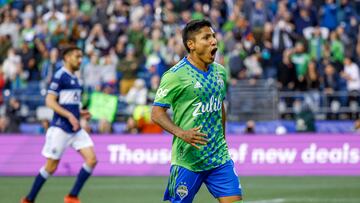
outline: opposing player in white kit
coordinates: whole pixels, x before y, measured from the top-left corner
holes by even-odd
[[[52,175],[56,170],[62,155],[65,149],[70,146],[79,152],[85,161],[78,175],[75,183],[69,194],[65,196],[64,203],[80,203],[78,195],[84,184],[91,174],[97,162],[95,153],[93,148],[94,144],[86,131],[81,128],[79,122],[80,116],[87,118],[91,118],[88,111],[80,109],[81,99],[81,87],[77,78],[74,74],[80,67],[82,56],[82,51],[74,46],[65,48],[63,52],[64,66],[54,74],[52,81],[50,84],[46,98],[46,105],[55,111],[51,125],[46,134],[46,141],[42,153],[47,159],[45,165],[41,168],[39,173],[36,177],[30,192],[26,197],[21,200],[22,203],[27,203],[34,202],[36,197],[42,186],[50,175]]]

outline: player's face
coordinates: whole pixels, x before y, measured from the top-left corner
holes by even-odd
[[[217,49],[217,41],[214,30],[210,27],[203,27],[195,34],[194,41],[194,53],[206,64],[210,64],[214,62]]]
[[[82,60],[82,51],[80,50],[75,50],[70,53],[69,54],[67,57],[67,63],[68,63],[72,70],[76,71],[80,69],[80,67]]]

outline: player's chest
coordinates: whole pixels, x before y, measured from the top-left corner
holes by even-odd
[[[59,92],[59,95],[58,100],[60,104],[79,104],[81,101],[81,94],[82,90],[81,86],[79,82],[76,78],[63,78],[63,81],[61,81],[61,88]]]
[[[62,78],[61,85],[62,89],[76,89],[81,90],[81,85],[78,79],[77,78],[67,77],[66,78]]]
[[[223,98],[226,93],[224,80],[218,72],[212,72],[207,75],[199,74],[189,74],[186,78],[185,77],[183,82],[184,86],[184,91],[182,95],[182,96],[186,97],[185,99],[195,100],[202,101],[202,102],[209,101],[212,99]]]

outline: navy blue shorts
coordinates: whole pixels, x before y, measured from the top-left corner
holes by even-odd
[[[170,175],[167,188],[164,195],[164,201],[168,200],[174,203],[191,203],[193,200],[195,195],[198,191],[204,182],[210,193],[216,198],[230,196],[241,196],[242,194],[241,185],[238,176],[235,171],[234,164],[232,159],[225,164],[213,169],[205,171],[199,172],[194,172],[180,166],[172,165],[170,171]]]

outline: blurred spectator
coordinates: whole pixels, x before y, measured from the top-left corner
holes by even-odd
[[[95,90],[100,88],[101,82],[101,72],[102,72],[101,68],[102,68],[99,64],[99,58],[98,53],[94,52],[90,57],[90,63],[84,66],[82,76],[82,78],[84,82],[84,87],[86,88],[90,88],[91,90]]]
[[[50,56],[43,61],[41,69],[41,77],[46,84],[49,84],[51,80],[53,75],[56,71],[62,67],[62,62],[59,57],[59,52],[57,48],[52,48],[50,51]]]
[[[255,134],[255,121],[251,120],[250,120],[246,122],[245,130],[244,133],[247,134]]]
[[[300,7],[298,11],[296,11],[293,18],[294,20],[295,28],[295,32],[300,35],[302,35],[305,28],[310,27],[316,26],[316,19],[311,18],[310,13],[308,9],[304,7]]]
[[[155,20],[155,18],[153,14],[153,9],[151,4],[148,3],[144,5],[144,14],[142,18],[144,23],[145,31],[145,33],[149,33],[150,29],[152,25]]]
[[[331,64],[327,64],[325,67],[325,73],[322,86],[324,87],[324,90],[323,90],[326,97],[325,103],[326,107],[330,107],[329,108],[335,103],[339,103],[339,98],[336,94],[336,90],[337,92],[340,88],[340,86],[339,82],[340,78],[339,74],[337,74],[335,69],[333,65]],[[335,117],[333,116],[336,116],[331,113],[327,113],[327,118],[329,119]]]
[[[27,4],[26,6],[25,4],[24,12],[20,15],[23,21],[27,19],[33,19],[35,17],[35,13],[32,5],[31,4]]]
[[[108,52],[100,59],[101,73],[100,71],[101,79],[101,83],[114,84],[116,83],[116,62],[115,55],[109,52]]]
[[[274,61],[277,60],[273,57],[275,56],[272,41],[272,30],[273,28],[271,23],[266,23],[264,29],[264,33],[261,41],[259,44],[261,48],[261,62],[263,69],[264,74],[263,74],[265,79],[270,78],[276,78],[277,72],[277,66],[279,63],[279,61]]]
[[[288,49],[293,47],[293,43],[291,35],[292,35],[293,29],[292,31],[292,26],[286,21],[282,19],[275,24],[274,28],[272,41],[275,52],[276,51],[281,54],[285,49]]]
[[[162,33],[160,29],[153,29],[151,33],[151,38],[146,40],[145,46],[144,49],[144,53],[147,57],[148,56],[154,51],[154,47],[158,46],[161,47],[165,45],[164,40],[162,38]]]
[[[4,63],[3,62],[7,56],[8,52],[8,51],[12,46],[11,40],[9,35],[0,35],[0,63]],[[1,32],[1,27],[0,30]]]
[[[5,81],[6,83],[3,71],[1,64],[0,66],[0,105],[2,105],[4,101],[4,98],[3,91],[5,87]]]
[[[112,126],[110,122],[105,119],[100,119],[98,122],[98,132],[101,134],[108,134],[112,133]]]
[[[110,21],[106,28],[106,36],[109,41],[110,45],[114,45],[117,41],[118,36],[124,32],[120,26],[119,25],[117,21],[116,16],[111,16],[110,19]]]
[[[177,34],[172,36],[169,38],[168,39],[166,47],[165,46],[162,50],[161,48],[161,55],[165,62],[168,66],[172,66],[176,64],[181,58],[185,56],[184,50],[181,38],[181,35]]]
[[[320,102],[320,92],[319,94],[320,86],[320,78],[319,74],[317,70],[317,63],[314,61],[310,61],[308,65],[308,70],[305,77],[306,83],[306,89],[307,93],[305,94],[306,96],[306,100],[304,101],[310,105],[308,106],[311,106],[313,110],[319,110]]]
[[[253,78],[260,79],[262,75],[263,71],[259,59],[260,61],[260,54],[258,53],[254,53],[245,58],[244,63],[244,64],[246,68],[246,72],[247,78]]]
[[[138,21],[136,21],[132,23],[127,33],[129,43],[132,44],[134,49],[134,53],[136,57],[141,58],[142,56],[145,44],[145,39],[146,39],[142,29],[143,29],[143,25],[142,22]]]
[[[162,133],[163,131],[163,129],[158,125],[154,123],[151,119],[151,106],[145,105],[139,105],[134,109],[133,118],[136,123],[136,128],[137,128],[139,133],[147,134]]]
[[[340,23],[342,22],[348,24],[350,23],[350,18],[355,15],[356,15],[354,10],[349,1],[350,0],[340,0],[340,5],[338,11],[337,19]]]
[[[295,86],[297,82],[297,79],[295,65],[292,63],[290,58],[291,52],[290,50],[285,50],[287,51],[284,51],[282,60],[278,68],[278,73],[277,77],[278,81],[278,87],[280,91],[289,92],[293,91],[295,90]],[[291,97],[285,97],[284,100],[285,107],[287,108],[292,106],[294,99]],[[288,115],[283,115],[284,117],[286,116],[290,116],[290,114]]]
[[[99,51],[106,51],[109,47],[109,42],[106,37],[104,33],[102,25],[99,23],[98,23],[94,25],[94,26],[91,30],[87,39],[86,40],[86,49],[91,49],[88,47],[92,47],[98,50]]]
[[[358,65],[353,62],[350,57],[345,57],[344,64],[344,70],[341,74],[342,77],[346,80],[347,84],[347,89],[349,96],[349,102],[355,101],[358,105],[359,102],[360,86],[360,71]]]
[[[141,105],[145,105],[147,101],[147,95],[148,91],[145,85],[145,81],[142,79],[136,79],[133,86],[130,89],[125,98],[128,105],[127,108],[127,112],[128,110],[129,114],[132,114],[136,106]]]
[[[345,50],[344,45],[341,40],[339,40],[338,34],[335,32],[331,32],[330,37],[330,43],[331,59],[335,64],[337,70],[340,71],[342,66],[343,61],[345,54]]]
[[[25,19],[23,23],[23,28],[20,33],[21,35],[21,41],[24,45],[24,43],[28,43],[30,45],[28,46],[32,48],[34,47],[34,43],[33,42],[35,38],[36,32],[34,28],[33,29],[33,24],[32,19]]]
[[[350,40],[350,42],[358,42],[357,38],[359,31],[358,27],[359,23],[357,17],[358,16],[352,16],[350,19],[350,23],[349,25],[345,27],[345,34],[346,32],[349,36]]]
[[[119,61],[119,63],[117,66],[118,70],[121,74],[120,84],[120,94],[125,96],[133,85],[137,77],[137,73],[139,68],[139,61],[135,54],[135,48],[132,44],[128,44],[126,48],[126,55],[124,59]]]
[[[5,11],[3,14],[3,20],[0,25],[0,36],[5,36],[6,40],[4,43],[8,44],[17,48],[19,44],[20,37],[19,28],[20,27],[19,24],[17,24],[11,16],[9,11]],[[5,44],[1,44],[2,47]]]
[[[59,11],[54,8],[51,8],[49,11],[42,16],[42,19],[47,25],[49,32],[53,34],[54,33],[55,33],[57,29],[63,25],[64,25],[66,18],[65,14]]]
[[[9,100],[7,107],[6,105],[6,116],[8,119],[9,124],[8,127],[8,132],[15,133],[19,133],[20,131],[20,129],[19,129],[22,118],[21,113],[21,106],[20,101],[13,97]]]
[[[360,119],[356,119],[358,120],[355,120],[354,125],[354,129],[353,129],[355,133],[358,133],[356,134],[360,133]]]
[[[296,131],[299,132],[314,132],[316,131],[315,122],[315,117],[309,105],[308,104],[304,104],[301,106],[301,110],[296,114]]]
[[[2,65],[7,88],[16,89],[16,88],[20,88],[22,85],[23,78],[22,71],[21,57],[15,53],[15,49],[12,48],[8,50],[7,58],[4,61],[3,65]]]
[[[192,13],[192,19],[196,19],[199,20],[204,18],[203,5],[201,2],[197,1],[195,1],[193,7],[194,7],[194,11]]]
[[[114,48],[114,51],[119,60],[123,60],[121,59],[125,58],[126,54],[126,47],[128,39],[126,35],[120,35],[118,38]]]
[[[283,53],[282,63],[281,61],[278,72],[278,75],[279,89],[283,91],[291,91],[295,90],[295,85],[297,78],[295,65],[292,62],[290,58],[291,51],[289,50],[288,50]]]
[[[155,99],[156,93],[160,83],[160,77],[157,75],[153,75],[150,80],[150,87],[148,91],[147,98],[147,103],[152,104]]]
[[[352,41],[351,40],[348,34],[347,32],[346,34],[345,27],[347,25],[342,24],[341,25],[337,27],[335,32],[336,32],[337,35],[339,40],[346,49],[344,49],[343,54],[346,56],[351,56],[353,54],[355,47],[355,43]]]
[[[127,120],[127,121],[124,133],[132,134],[136,134],[139,133],[139,132],[136,122],[133,117],[129,117]]]
[[[308,40],[308,48],[310,56],[310,58],[315,60],[318,62],[323,57],[324,53],[324,47],[326,40],[327,39],[329,35],[329,31],[327,28],[321,27],[309,27],[303,30],[304,37]]]
[[[10,133],[9,128],[9,122],[7,117],[5,116],[0,116],[0,135],[4,133]]]
[[[36,65],[35,54],[33,49],[30,49],[29,44],[25,42],[26,43],[22,43],[21,48],[21,49],[18,53],[21,59],[23,72],[26,76],[27,81],[32,81],[41,79],[40,78],[40,74],[38,69]]]
[[[252,8],[250,12],[249,21],[251,26],[254,30],[254,32],[262,32],[262,30],[264,26],[265,23],[271,19],[270,12],[265,8],[264,1],[262,0],[257,0],[259,1],[255,1],[253,9]]]
[[[241,71],[245,70],[244,62],[245,54],[246,54],[242,48],[242,47],[241,43],[236,43],[235,47],[229,54],[228,65],[231,77],[231,78],[238,79],[244,79],[244,77],[241,73]]]
[[[308,64],[310,60],[310,59],[309,55],[305,52],[305,48],[303,43],[299,42],[298,42],[295,47],[295,49],[293,55],[291,56],[291,60],[292,62],[295,66],[297,78],[297,83],[296,88],[303,91],[305,90],[306,86],[305,76],[308,70]]]
[[[336,28],[338,24],[337,17],[337,13],[339,9],[334,0],[326,0],[324,5],[322,7],[320,12],[321,16],[321,25],[331,30],[331,31],[335,29]]]

